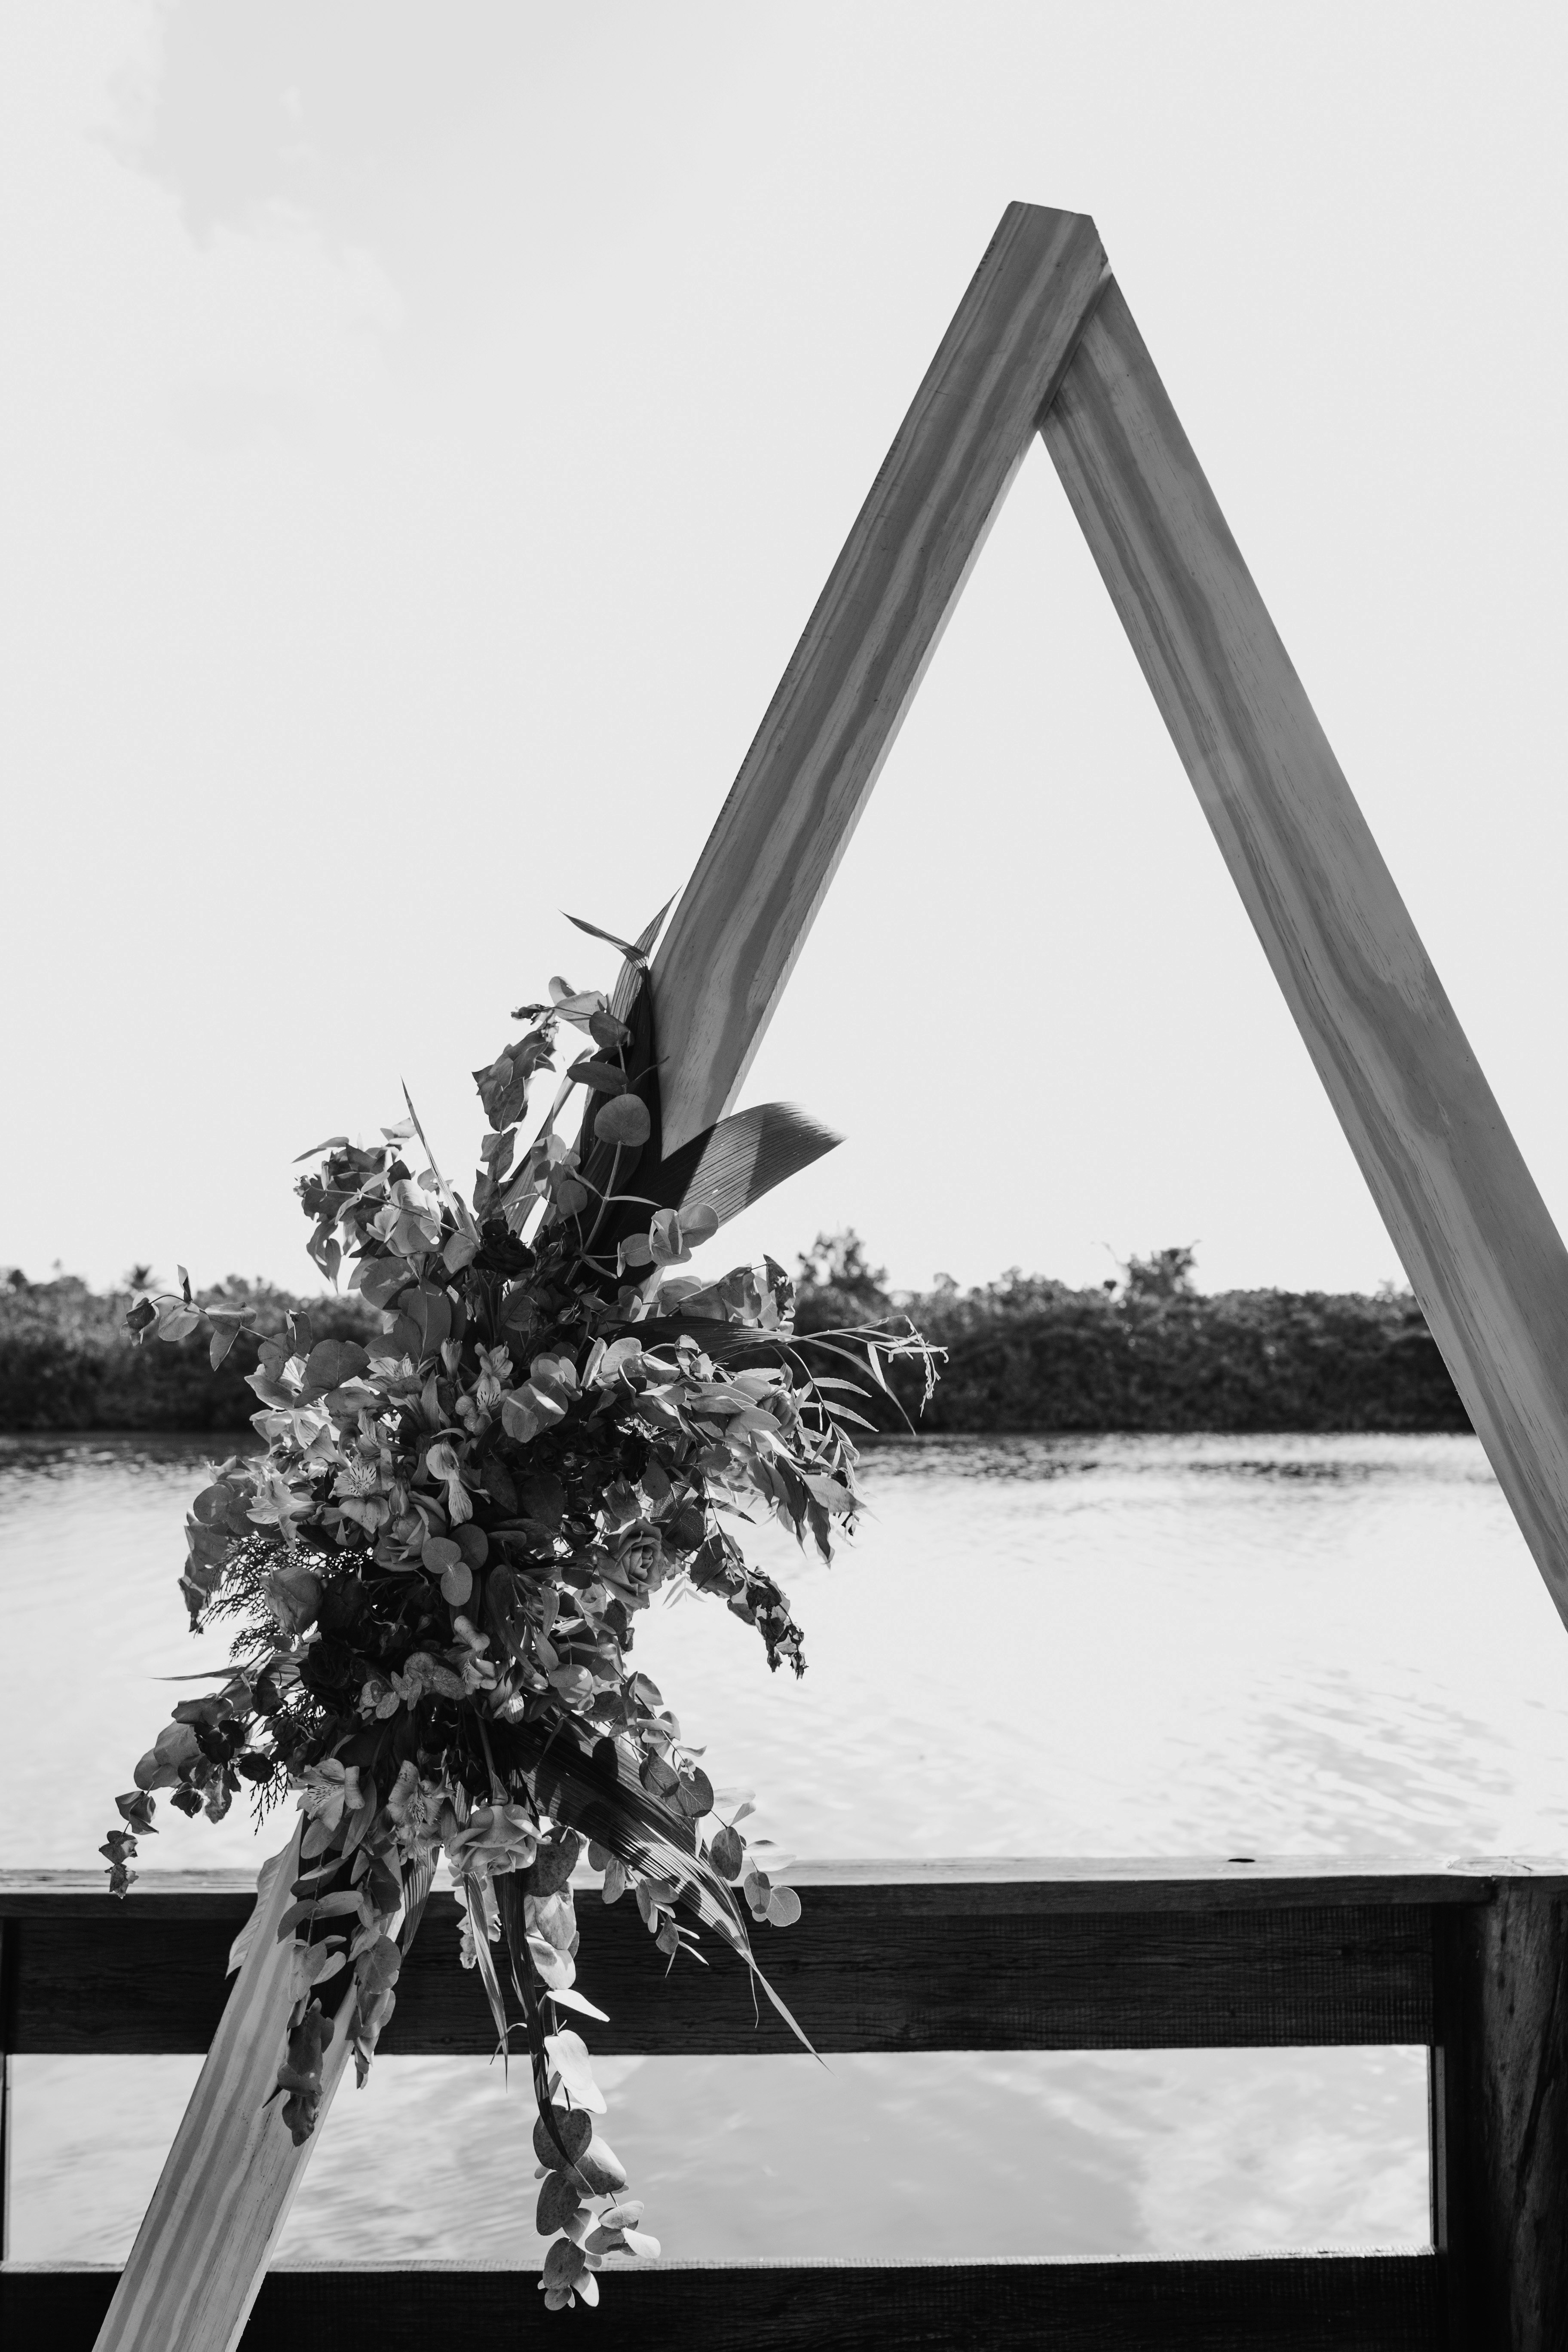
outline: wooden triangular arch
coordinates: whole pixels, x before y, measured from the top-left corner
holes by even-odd
[[[1568,1256],[1185,437],[1088,217],[1016,203],[1008,207],[876,480],[698,863],[654,971],[668,1150],[722,1114],[735,1095],[931,654],[1033,434],[1042,436],[1264,949],[1472,1420],[1560,1613],[1568,1622]]]
[[[945,621],[1036,430],[1043,436],[1212,828],[1444,1355],[1561,1614],[1568,1621],[1568,1254],[1564,1250],[1177,421],[1087,217],[1016,204],[1005,212],[825,589],[684,894],[654,971],[666,1153],[699,1134],[730,1107]],[[273,1932],[290,1889],[279,1872],[99,2339],[100,2352],[231,2352],[306,2161],[265,2105],[291,1994]]]

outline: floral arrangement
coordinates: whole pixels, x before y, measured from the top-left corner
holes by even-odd
[[[331,1138],[298,1185],[316,1266],[379,1310],[380,1337],[316,1339],[305,1313],[259,1344],[255,1423],[265,1450],[223,1462],[191,1507],[182,1584],[194,1628],[229,1626],[234,1646],[210,1693],[182,1701],[136,1770],[104,1846],[113,1890],[125,1894],[161,1789],[182,1812],[221,1819],[247,1783],[259,1813],[294,1789],[304,1821],[289,1853],[294,2000],[276,2095],[297,2145],[317,2123],[334,2002],[363,2085],[441,1857],[460,1904],[461,1959],[481,1979],[503,2054],[522,2038],[533,2084],[546,2305],[595,2303],[604,2257],[659,2252],[596,2120],[605,2111],[575,2019],[604,2017],[577,1986],[574,1876],[585,1862],[607,1904],[630,1895],[668,1967],[709,1931],[731,1946],[787,2019],[752,1954],[752,1925],[789,1926],[802,1906],[741,1829],[750,1803],[718,1808],[712,1785],[658,1688],[630,1664],[637,1615],[662,1591],[711,1595],[761,1635],[769,1666],[804,1672],[803,1638],[781,1588],[744,1559],[732,1522],[770,1511],[827,1559],[858,1507],[850,1394],[909,1355],[933,1379],[932,1354],[911,1328],[863,1328],[796,1339],[790,1282],[772,1261],[709,1281],[683,1267],[725,1219],[838,1139],[784,1105],[739,1115],[663,1157],[647,961],[658,920],[634,944],[581,924],[625,956],[613,995],[552,982],[551,1001],[513,1013],[531,1025],[475,1077],[488,1122],[470,1206],[438,1172],[415,1112],[370,1147]],[[141,1341],[206,1336],[216,1366],[247,1329],[253,1309],[196,1305],[182,1268],[182,1292],[142,1299],[128,1319]],[[552,1073],[563,1029],[587,1038],[526,1141],[531,1083]],[[563,1131],[574,1096],[586,1105],[574,1142]]]

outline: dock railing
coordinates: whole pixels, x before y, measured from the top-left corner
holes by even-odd
[[[817,2352],[817,2347],[1190,2347],[1556,2352],[1568,2337],[1568,1867],[1514,1864],[1274,1862],[1226,1861],[844,1863],[796,1868],[806,1916],[766,1948],[769,1974],[821,2053],[1416,2045],[1429,2051],[1432,2249],[1409,2252],[1100,2262],[637,2265],[617,2270],[597,2314],[545,2318],[526,2272],[499,2269],[281,2268],[269,2273],[243,2339],[248,2352],[381,2352],[477,2337],[488,2327],[590,2326],[599,2352]],[[226,1954],[254,1898],[239,1877],[145,1877],[125,1905],[76,1874],[0,1874],[0,2024],[6,2054],[203,2052],[226,1998]],[[795,2047],[765,2005],[759,2021],[740,1964],[715,1950],[710,1971],[655,1969],[632,1907],[581,1904],[581,1979],[612,2017],[595,2049],[652,2054],[760,2053]],[[489,2053],[489,2012],[457,1960],[453,1898],[437,1895],[406,1964],[385,2053]],[[16,2351],[89,2352],[113,2288],[110,2266],[47,2269],[7,2262],[0,2277],[0,2339]],[[520,2189],[527,2195],[531,2158],[520,2128]],[[12,2173],[27,2160],[5,2136]]]

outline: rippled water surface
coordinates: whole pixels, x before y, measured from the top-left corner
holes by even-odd
[[[868,1469],[872,1508],[858,1544],[832,1571],[800,1562],[772,1528],[754,1542],[784,1575],[808,1637],[805,1681],[768,1676],[756,1637],[714,1606],[689,1600],[647,1621],[637,1646],[718,1780],[756,1788],[763,1830],[801,1855],[1568,1853],[1568,1641],[1472,1439],[1186,1438],[940,1442],[878,1453]],[[1423,2059],[1399,2051],[889,2058],[604,2061],[612,2137],[672,2256],[1088,2253],[1424,2241],[1426,2230]],[[201,1472],[199,1442],[0,1442],[1,1746],[8,1802],[0,1816],[0,1865],[91,1867],[118,1790],[168,1706],[167,1677],[205,1664],[175,1590],[184,1505]],[[523,2101],[482,2063],[390,2058],[334,2108],[287,2233],[284,2258],[535,2260]],[[117,2259],[127,2247],[196,2062],[19,2060],[13,2253],[22,2260]],[[279,1841],[161,1811],[148,1868],[244,1864]]]

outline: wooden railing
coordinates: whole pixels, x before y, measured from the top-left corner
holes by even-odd
[[[731,2266],[669,2263],[621,2272],[590,2321],[598,2351],[799,2352],[826,2347],[1292,2347],[1548,2350],[1568,2340],[1568,1876],[1523,1866],[1237,1862],[839,1864],[796,1870],[806,1916],[766,1948],[770,1975],[823,2053],[1418,2044],[1431,2052],[1432,2252],[1222,2260]],[[48,1873],[0,1875],[0,2021],[7,2053],[164,2053],[205,2050],[225,2000],[226,1949],[252,1899],[237,1879],[146,1879],[123,1906],[89,1881]],[[477,2338],[485,2326],[544,2326],[527,2274],[508,2270],[316,2269],[271,2273],[243,2340],[259,2352],[369,2352]],[[614,2020],[594,2031],[596,2050],[665,2054],[785,2051],[794,2045],[769,2011],[757,2021],[742,1969],[717,1950],[710,1970],[658,1971],[630,1906],[582,1905],[581,1979]],[[385,2052],[474,2053],[490,2049],[486,2007],[456,1962],[452,1898],[437,1896],[405,1969]],[[0,2277],[0,2336],[8,2347],[89,2352],[114,2283],[107,2266],[49,2271],[8,2263]]]

